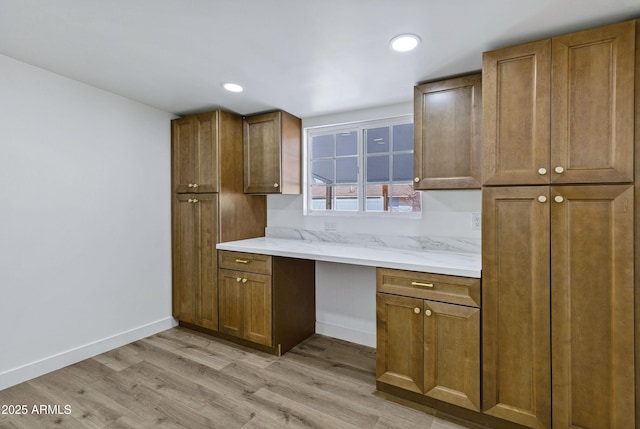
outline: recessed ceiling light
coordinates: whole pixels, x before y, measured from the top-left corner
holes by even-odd
[[[241,92],[243,91],[243,87],[240,85],[233,83],[226,83],[222,86],[228,91],[233,92]]]
[[[390,44],[392,48],[396,51],[400,52],[404,52],[412,50],[417,47],[421,40],[417,35],[409,34],[403,34],[395,37],[391,39]]]

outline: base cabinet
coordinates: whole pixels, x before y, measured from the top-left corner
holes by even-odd
[[[262,350],[279,355],[287,351],[311,335],[315,332],[315,261],[220,250],[218,254],[219,314],[219,332],[242,341],[246,345],[264,346]]]
[[[480,292],[479,280],[377,268],[377,360],[376,367],[377,381],[475,411],[480,411],[480,308],[450,303],[462,300],[473,302]]]
[[[634,299],[634,185],[600,185],[593,186],[511,187],[483,189],[483,409],[485,413],[532,428],[635,428]]]
[[[219,328],[221,332],[236,336],[263,345],[272,346],[273,342],[272,323],[272,292],[271,275],[221,269],[219,273],[219,291],[220,313]]]
[[[173,245],[172,249],[173,265],[173,314],[176,319],[214,330],[218,329],[217,281],[216,244],[218,240],[218,194],[175,194],[172,206],[173,230]]]

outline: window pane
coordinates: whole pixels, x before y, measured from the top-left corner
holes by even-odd
[[[410,181],[413,176],[413,160],[414,158],[412,153],[407,154],[393,154],[393,181]]]
[[[332,157],[334,153],[334,135],[323,135],[321,136],[314,136],[312,139],[312,159]]]
[[[419,191],[415,191],[412,182],[411,184],[393,185],[392,188],[392,194],[390,200],[390,210],[394,212],[421,212],[421,194]]]
[[[357,132],[355,131],[350,132],[338,133],[336,136],[336,156],[340,156],[357,155]]]
[[[347,158],[336,158],[336,183],[357,183],[357,158],[353,157]]]
[[[378,184],[376,185],[367,185],[366,190],[367,193],[366,198],[365,210],[367,211],[382,212],[387,210],[389,201],[388,197],[389,185],[387,184]]]
[[[332,202],[332,187],[328,186],[311,186],[311,192],[312,196],[311,203],[311,209],[320,211],[325,210],[331,210]]]
[[[338,186],[334,187],[335,197],[335,211],[358,211],[358,187],[354,185],[352,186]]]
[[[367,182],[385,182],[389,181],[389,156],[387,155],[385,156],[373,156],[367,157]]]
[[[400,125],[393,126],[393,151],[406,151],[414,149],[414,129],[413,124],[404,124]]]
[[[313,183],[322,183],[329,184],[333,183],[334,179],[334,167],[333,159],[328,160],[312,161],[312,169]]]
[[[382,127],[378,128],[366,129],[366,137],[367,153],[380,153],[389,151],[389,127]]]

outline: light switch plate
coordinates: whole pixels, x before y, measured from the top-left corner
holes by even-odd
[[[474,211],[471,215],[471,229],[474,230],[480,230],[481,228],[481,213],[475,212]]]

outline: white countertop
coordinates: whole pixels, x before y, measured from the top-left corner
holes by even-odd
[[[217,244],[217,249],[270,255],[367,266],[399,269],[476,278],[481,278],[481,258],[480,254],[430,251],[417,251],[413,250],[379,247],[366,247],[349,244],[330,242],[299,240],[282,238],[263,237]]]

